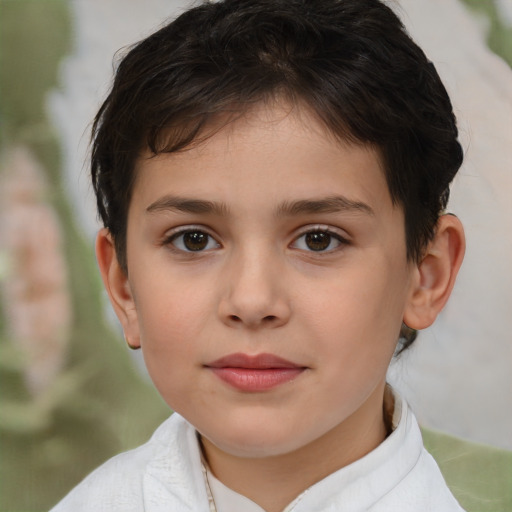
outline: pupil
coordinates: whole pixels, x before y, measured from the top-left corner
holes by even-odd
[[[331,240],[331,236],[327,233],[321,232],[314,232],[306,234],[306,244],[308,248],[314,251],[321,251],[327,249],[330,244]]]
[[[191,251],[199,251],[203,249],[207,246],[208,241],[208,237],[205,233],[199,232],[188,232],[184,234],[183,241],[186,248]]]

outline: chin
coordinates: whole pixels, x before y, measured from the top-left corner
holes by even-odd
[[[254,428],[249,429],[242,429],[234,431],[234,429],[226,429],[219,433],[212,434],[211,432],[202,435],[218,448],[224,452],[236,457],[251,458],[263,458],[283,455],[291,452],[301,447],[305,443],[301,443],[293,433],[280,429],[276,432],[269,431],[268,429]]]

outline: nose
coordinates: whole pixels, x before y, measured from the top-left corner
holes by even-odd
[[[227,264],[227,270],[223,277],[223,295],[219,303],[219,316],[224,323],[232,327],[243,327],[255,330],[261,328],[275,328],[285,325],[290,319],[291,309],[288,297],[283,270],[280,265],[278,259],[257,251],[250,251],[252,254],[234,255],[232,260]]]

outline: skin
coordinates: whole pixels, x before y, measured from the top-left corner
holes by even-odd
[[[419,264],[406,260],[403,210],[391,201],[378,154],[372,147],[351,145],[334,140],[305,108],[261,104],[199,145],[177,154],[141,155],[128,218],[127,243],[128,276],[119,267],[110,235],[105,229],[98,234],[97,255],[104,282],[130,345],[142,348],[150,375],[167,404],[193,424],[201,435],[205,454],[213,472],[225,485],[247,496],[269,512],[279,512],[304,489],[376,448],[386,436],[382,410],[386,373],[403,321],[415,329],[430,326],[449,296],[465,248],[461,223],[453,216],[441,216],[436,235]],[[241,391],[220,379],[208,364],[233,352],[252,355],[270,352],[295,364],[302,369],[294,379],[262,392]],[[188,251],[183,229],[207,241],[202,251]],[[321,251],[311,241],[312,230],[327,244]]]

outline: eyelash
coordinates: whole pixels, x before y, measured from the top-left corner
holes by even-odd
[[[320,255],[330,253],[336,251],[340,246],[349,245],[349,240],[325,226],[315,226],[304,231],[294,239],[290,246],[306,252]],[[190,226],[186,228],[178,230],[172,233],[163,240],[163,245],[170,246],[174,250],[183,253],[200,253],[221,247],[220,243],[216,241],[214,237],[201,227]],[[315,250],[310,247],[298,247],[298,244],[301,239],[318,234],[327,236],[327,248]],[[206,237],[204,247],[200,247],[195,250],[185,246],[185,240],[183,239],[187,234],[204,236]],[[337,244],[335,248],[328,249],[334,239]],[[182,238],[180,243],[181,247],[177,246],[176,241]],[[211,248],[212,240],[215,245]],[[200,243],[204,240],[195,240]],[[194,240],[189,240],[189,242],[194,242]]]
[[[296,247],[300,250],[318,255],[330,254],[340,248],[340,246],[345,246],[350,244],[349,240],[333,230],[328,228],[327,226],[314,226],[302,232],[299,236],[295,238],[291,245],[297,245],[300,240],[309,236],[317,234],[327,235],[328,239],[328,248],[334,239],[337,243],[336,247],[329,249],[314,250],[311,247],[307,248]]]
[[[220,245],[211,234],[210,234],[203,228],[190,226],[183,229],[180,229],[172,233],[163,240],[163,245],[170,246],[174,250],[183,253],[199,253],[216,248],[220,247]],[[182,238],[181,245],[184,247],[178,247],[175,242],[181,237],[184,237],[188,234],[198,234],[206,236],[206,247],[196,250],[188,248],[188,250],[184,245],[184,241]],[[215,242],[216,247],[207,247],[211,244],[211,240]]]

